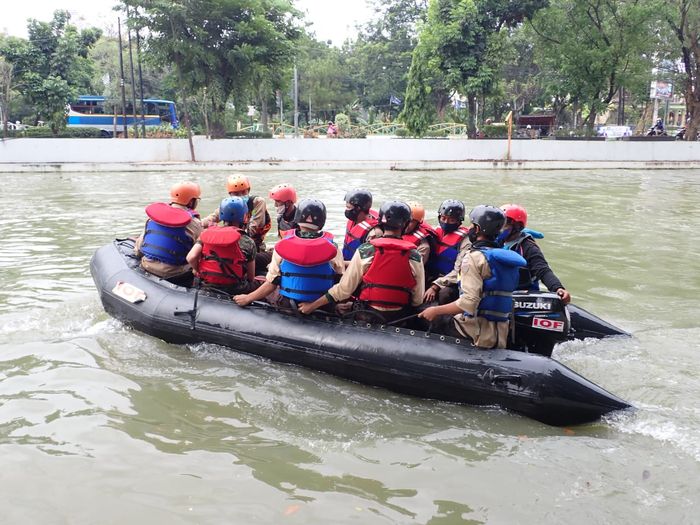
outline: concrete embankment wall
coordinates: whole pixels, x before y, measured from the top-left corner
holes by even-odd
[[[609,141],[513,140],[508,161],[508,144],[506,140],[425,139],[372,138],[368,139],[247,139],[209,140],[203,137],[195,137],[194,144],[196,163],[190,161],[189,141],[180,139],[16,139],[0,140],[0,172],[37,171],[141,171],[182,169],[193,170],[280,170],[385,169],[416,170],[473,169],[616,169],[653,167],[658,168],[700,168],[700,142],[668,141]]]

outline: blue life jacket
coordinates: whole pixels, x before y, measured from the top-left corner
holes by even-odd
[[[526,265],[525,259],[515,252],[498,248],[483,248],[479,250],[485,255],[491,271],[492,276],[483,282],[483,291],[484,295],[478,306],[477,315],[496,322],[508,322],[512,309],[512,292],[516,289],[519,278],[519,268]]]
[[[437,236],[435,243],[434,249],[431,250],[427,267],[429,272],[434,275],[436,274],[442,276],[449,274],[454,268],[459,251],[460,246],[464,238],[468,237],[468,229],[461,225],[455,232],[446,233],[439,227],[435,229]]]
[[[527,238],[538,239],[544,238],[544,234],[537,231],[524,228],[516,239],[504,243],[504,249],[514,251],[522,256],[523,254],[522,244]],[[517,287],[519,289],[525,289],[533,291],[540,291],[540,284],[538,279],[528,271],[528,267],[526,264],[526,268],[521,273],[520,281]]]
[[[298,301],[314,301],[327,292],[335,282],[336,272],[330,263],[335,257],[337,253],[337,248],[333,242],[324,236],[311,239],[301,238],[294,234],[286,237],[277,243],[275,250],[282,259],[280,266],[281,278],[279,288],[280,295]]]
[[[147,220],[146,227],[141,252],[150,259],[177,266],[186,264],[186,257],[193,245],[193,240],[186,233],[186,227],[174,227],[161,225],[152,220]]]
[[[186,257],[193,245],[194,241],[187,233],[187,228],[192,216],[190,212],[162,203],[155,203],[146,207],[146,212],[149,218],[146,223],[142,246],[140,250],[147,258],[176,266],[186,265]]]

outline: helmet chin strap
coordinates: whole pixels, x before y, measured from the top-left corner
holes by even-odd
[[[475,224],[472,224],[472,225],[468,231],[468,237],[469,241],[473,244],[477,241],[478,234],[480,230],[479,226]]]

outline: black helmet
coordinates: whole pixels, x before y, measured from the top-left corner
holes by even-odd
[[[347,192],[344,199],[346,203],[348,203],[356,207],[365,212],[369,211],[372,205],[372,194],[368,190],[362,189],[355,189]]]
[[[480,227],[480,232],[493,240],[500,232],[506,221],[505,213],[499,208],[488,205],[478,205],[470,212],[470,219],[472,223]]]
[[[298,202],[296,212],[294,218],[294,222],[298,224],[312,224],[318,227],[319,230],[324,227],[326,219],[326,207],[321,200],[304,198]]]
[[[465,214],[465,206],[460,200],[449,199],[442,202],[438,212],[438,216],[444,216],[453,217],[457,219],[460,223],[464,220]]]
[[[411,209],[409,205],[401,201],[388,201],[383,203],[379,212],[379,224],[393,230],[399,230],[403,231],[408,223],[411,219]]]

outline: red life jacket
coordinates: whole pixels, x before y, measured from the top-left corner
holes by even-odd
[[[458,255],[461,242],[468,236],[469,230],[461,225],[456,231],[445,234],[443,230],[439,227],[435,230],[436,234],[436,244],[435,249],[431,251],[428,264],[428,268],[430,272],[438,275],[446,275],[454,269],[455,262]]]
[[[413,244],[407,241],[390,237],[383,237],[369,241],[375,248],[374,257],[367,272],[363,276],[360,300],[365,301],[371,306],[390,307],[402,307],[410,304],[412,294],[416,281],[411,269],[409,256],[411,251],[415,249]]]
[[[344,260],[350,260],[359,246],[364,243],[369,231],[378,224],[378,215],[376,211],[370,209],[369,214],[365,220],[359,223],[356,223],[351,220],[347,220],[345,239],[344,239],[343,254]]]
[[[411,233],[403,235],[402,239],[413,243],[416,247],[425,239],[431,240],[437,237],[437,233],[435,229],[429,224],[421,221],[415,231]]]
[[[212,284],[233,285],[241,283],[245,278],[247,263],[238,243],[242,233],[238,228],[231,226],[225,227],[213,226],[203,231],[200,237],[202,244],[202,254],[199,266],[199,273],[204,282]]]

